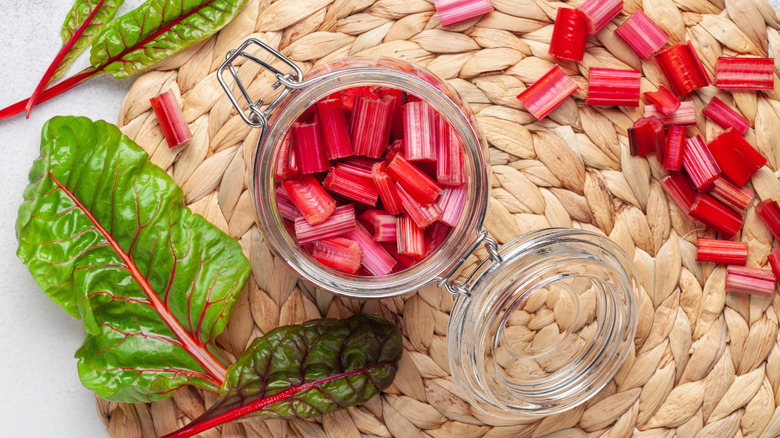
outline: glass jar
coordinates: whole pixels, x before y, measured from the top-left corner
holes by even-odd
[[[218,72],[218,79],[247,124],[262,129],[253,163],[251,185],[260,228],[272,249],[300,276],[316,286],[338,295],[356,298],[384,298],[406,294],[433,282],[457,295],[447,332],[450,366],[461,395],[486,412],[512,421],[542,416],[572,408],[594,394],[612,378],[627,355],[635,332],[637,315],[636,274],[629,258],[619,247],[602,235],[575,229],[546,229],[527,234],[500,247],[481,230],[488,203],[489,178],[482,140],[476,117],[456,91],[431,72],[399,60],[351,58],[332,62],[312,70],[305,81],[297,65],[260,41],[252,38],[230,53]],[[382,276],[358,276],[336,272],[318,263],[298,247],[286,230],[275,199],[274,167],[284,139],[296,119],[317,101],[337,91],[360,86],[376,86],[400,89],[429,103],[454,128],[462,142],[468,178],[466,205],[459,221],[443,244],[419,263],[403,271]],[[262,111],[263,100],[252,101],[231,63],[241,56],[258,63],[273,73],[277,80],[273,88],[283,87],[280,94]],[[450,279],[471,253],[483,245],[490,255],[463,283]],[[285,73],[246,52],[250,45],[257,45],[290,68]],[[250,110],[244,111],[224,77],[229,70]]]

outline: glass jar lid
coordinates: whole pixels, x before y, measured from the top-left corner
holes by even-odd
[[[490,257],[477,267],[465,283],[450,285],[449,290],[459,293],[450,318],[447,336],[450,365],[454,380],[471,403],[492,415],[509,420],[550,415],[577,406],[601,389],[616,373],[629,352],[637,325],[637,277],[631,261],[620,247],[604,236],[576,229],[544,229],[519,237],[497,249],[492,241],[487,243]]]

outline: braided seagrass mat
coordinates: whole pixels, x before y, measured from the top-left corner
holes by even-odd
[[[665,196],[656,180],[663,174],[655,158],[635,158],[628,155],[626,130],[641,114],[641,109],[584,107],[588,66],[643,69],[643,92],[665,83],[655,62],[642,62],[613,32],[617,24],[640,7],[676,41],[691,40],[711,74],[718,55],[749,54],[763,56],[780,55],[780,17],[764,0],[626,0],[621,16],[591,40],[583,62],[561,64],[582,88],[541,123],[522,109],[515,96],[552,66],[547,51],[556,9],[564,3],[541,0],[493,0],[495,12],[443,30],[430,0],[250,0],[239,16],[218,35],[179,54],[136,78],[121,111],[118,125],[182,186],[188,206],[239,240],[253,267],[252,275],[219,342],[229,355],[238,356],[252,339],[276,327],[323,316],[343,318],[360,311],[384,315],[403,329],[405,352],[394,385],[364,406],[351,408],[311,421],[261,421],[228,424],[201,434],[205,437],[537,437],[780,437],[780,347],[777,342],[780,299],[724,293],[724,268],[695,262],[695,239],[713,234],[690,222]],[[476,411],[460,398],[449,375],[445,336],[453,296],[433,286],[400,298],[366,301],[339,298],[302,283],[269,249],[255,224],[248,188],[249,159],[259,136],[242,122],[217,83],[215,72],[226,52],[250,36],[258,37],[298,63],[305,72],[318,64],[352,55],[386,55],[424,66],[448,81],[469,101],[488,140],[493,186],[484,227],[501,243],[528,231],[550,226],[576,227],[604,233],[620,244],[634,260],[643,286],[635,345],[620,372],[594,399],[571,411],[524,424],[508,424]],[[780,199],[780,146],[780,93],[725,93],[708,86],[691,96],[698,113],[714,94],[754,122],[748,138],[769,160],[749,184],[760,199]],[[215,396],[184,387],[168,400],[149,404],[118,404],[98,399],[98,412],[113,438],[152,437],[171,432],[202,413]],[[195,138],[186,147],[169,150],[150,109],[149,98],[171,88],[180,98]],[[740,238],[749,243],[749,266],[765,266],[774,241],[750,206]],[[238,72],[254,94],[271,84],[271,77],[246,63]],[[710,140],[719,128],[701,116],[697,130]],[[463,272],[470,272],[484,252],[468,260]]]

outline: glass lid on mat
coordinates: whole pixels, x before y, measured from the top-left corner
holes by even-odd
[[[630,350],[636,328],[638,283],[633,265],[621,248],[604,236],[576,229],[545,229],[519,237],[498,249],[472,273],[467,282],[458,287],[459,293],[448,327],[448,344],[451,370],[463,396],[484,411],[503,418],[520,420],[564,411],[582,403],[604,386],[616,373]]]

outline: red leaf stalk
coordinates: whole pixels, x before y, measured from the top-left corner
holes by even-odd
[[[32,109],[38,102],[42,93],[51,80],[59,66],[86,29],[90,25],[105,0],[100,0],[95,6],[82,25],[78,28],[67,42],[63,46],[56,56],[27,102],[25,106],[26,118],[29,118]]]
[[[164,436],[163,438],[187,438],[219,425],[239,418],[271,404],[292,398],[296,394],[323,384],[336,380],[367,372],[375,368],[389,365],[389,361],[384,363],[376,364],[365,368],[342,373],[309,382],[290,388],[275,395],[255,400],[247,404],[230,410],[212,418],[202,420],[198,419],[179,430],[170,434]]]

